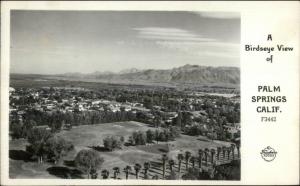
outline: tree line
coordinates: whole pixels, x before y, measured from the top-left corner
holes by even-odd
[[[61,130],[64,125],[67,124],[74,126],[83,125],[90,125],[97,124],[114,122],[129,121],[136,120],[136,116],[134,113],[125,111],[114,112],[106,111],[88,111],[75,113],[71,112],[65,112],[57,111],[49,113],[32,109],[24,113],[20,121],[19,116],[15,112],[10,118],[10,129],[12,138],[16,139],[21,138],[27,138],[28,133],[34,126],[45,125],[49,126],[53,132],[57,132]]]
[[[151,129],[146,130],[148,131],[135,131],[129,136],[127,141],[127,145],[133,145],[131,146],[141,145],[152,144],[156,141],[157,144],[159,141],[163,142],[174,141],[175,139],[176,138],[180,136],[180,131],[177,127],[171,126],[169,128],[151,130]],[[125,142],[125,140],[124,136],[106,136],[103,140],[103,144],[104,148],[110,151],[112,151],[116,149],[121,149]]]

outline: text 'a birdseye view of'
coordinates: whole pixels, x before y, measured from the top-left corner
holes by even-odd
[[[134,180],[138,179],[153,180],[240,180],[240,147],[240,58],[239,54],[240,32],[240,14],[227,12],[157,11],[87,11],[11,10],[9,106],[9,175],[10,179],[111,179]]]

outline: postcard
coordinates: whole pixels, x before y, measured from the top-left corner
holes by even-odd
[[[284,2],[166,1],[91,1],[87,2],[73,1],[36,1],[3,1],[1,9],[1,185],[196,185],[299,184],[299,41],[300,15],[299,2]]]

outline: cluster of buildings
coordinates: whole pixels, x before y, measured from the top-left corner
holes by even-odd
[[[15,89],[11,87],[9,88],[10,104],[10,114],[17,114],[20,120],[22,120],[22,115],[25,114],[26,110],[35,110],[43,112],[61,112],[65,113],[97,111],[116,112],[124,111],[136,114],[137,112],[142,113],[146,122],[152,123],[159,122],[169,124],[173,122],[178,115],[177,111],[170,112],[170,111],[166,112],[163,106],[154,105],[151,110],[144,107],[143,103],[135,102],[118,102],[114,100],[101,99],[97,98],[89,98],[82,96],[82,92],[89,91],[83,88],[73,87],[44,87],[37,89],[32,88],[22,89]],[[198,123],[194,121],[200,118],[204,121],[203,128],[209,128],[210,119],[206,110],[198,110],[194,108],[194,104],[203,105],[203,99],[199,98],[193,98],[189,97],[184,100],[180,98],[176,99],[176,101],[183,102],[183,101],[187,103],[190,116],[194,123]],[[240,130],[240,123],[229,124],[229,123],[223,127],[233,138]],[[214,107],[217,107],[216,99],[210,99],[211,103]],[[153,112],[159,113],[160,117],[159,121],[156,120],[156,116]],[[239,101],[237,97],[232,97],[232,102]],[[174,97],[169,99],[175,99]]]
[[[49,87],[44,87],[41,89],[19,89],[17,90],[11,87],[10,87],[9,91],[10,99],[10,112],[16,111],[20,114],[23,114],[26,110],[30,109],[34,109],[40,111],[48,112],[52,112],[59,111],[64,113],[69,112],[97,111],[109,111],[113,112],[124,111],[130,111],[134,112],[139,111],[150,111],[144,107],[142,103],[132,103],[128,102],[124,103],[102,99],[87,99],[83,97],[73,94],[78,88],[66,88],[64,89],[55,87],[55,92],[51,92]],[[84,91],[84,88],[79,88],[80,91]],[[63,90],[63,94],[64,95],[59,91]]]

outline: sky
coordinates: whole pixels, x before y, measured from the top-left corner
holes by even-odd
[[[11,15],[11,44],[10,69],[12,73],[57,74],[71,72],[91,73],[97,71],[107,71],[116,72],[126,69],[134,68],[141,69],[169,69],[187,64],[209,66],[240,66],[239,52],[240,36],[240,17],[239,13],[211,12],[162,11],[36,11],[12,10]]]

